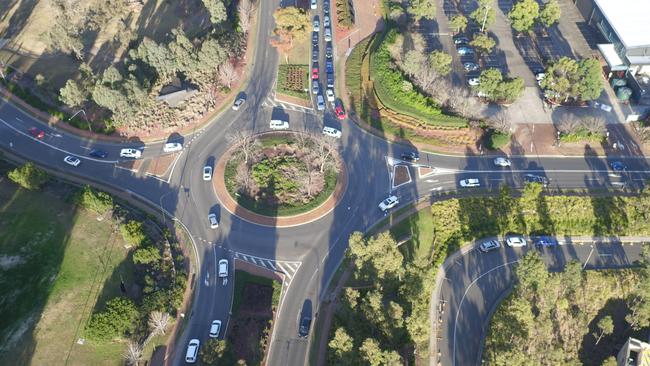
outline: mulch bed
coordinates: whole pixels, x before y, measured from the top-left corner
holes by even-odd
[[[404,165],[396,165],[394,168],[394,172],[393,187],[397,187],[403,184],[410,183],[411,179],[409,171],[408,166]]]
[[[273,287],[250,283],[245,286],[242,294],[243,299],[237,316],[233,318],[230,331],[227,335],[236,359],[244,359],[249,365],[260,364],[264,356],[264,352],[259,345],[265,334],[265,329],[270,327],[270,322],[273,318],[272,303]]]

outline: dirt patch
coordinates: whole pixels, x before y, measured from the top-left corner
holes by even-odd
[[[126,169],[138,172],[144,163],[145,165],[145,161],[141,159],[136,159],[138,160],[121,161],[116,165]]]
[[[148,167],[146,172],[152,175],[161,177],[166,175],[173,164],[177,160],[179,153],[174,154],[170,154],[162,156],[152,159]]]
[[[285,102],[309,108],[311,107],[309,101],[301,98],[291,96],[278,92],[276,94],[276,100],[281,102]]]
[[[435,169],[427,167],[418,167],[418,174],[420,178],[422,178],[427,176],[435,172]]]
[[[393,188],[396,188],[400,186],[411,182],[411,178],[408,166],[406,165],[396,165],[394,167]]]
[[[238,312],[232,321],[231,328],[228,333],[228,339],[231,345],[234,356],[238,359],[244,359],[248,365],[256,365],[261,363],[264,357],[272,326],[273,315],[272,306],[273,287],[252,283],[247,283],[243,290],[242,301]]]

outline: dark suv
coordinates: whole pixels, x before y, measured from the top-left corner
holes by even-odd
[[[416,152],[407,152],[401,154],[401,160],[407,161],[410,162],[417,162],[419,159],[420,158],[418,153]]]
[[[542,184],[543,187],[547,187],[549,183],[549,180],[545,177],[537,175],[531,174],[527,174],[525,175],[524,176],[524,181],[530,183],[537,183]]]
[[[306,299],[303,304],[303,305],[298,322],[298,333],[299,337],[304,338],[308,336],[310,329],[312,318],[312,303],[310,299]]]

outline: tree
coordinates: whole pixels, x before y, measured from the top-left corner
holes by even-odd
[[[597,326],[597,327],[600,331],[600,335],[594,334],[594,337],[597,337],[595,344],[597,345],[599,343],[603,336],[612,334],[612,333],[614,329],[614,324],[611,316],[607,315],[598,321]]]
[[[485,95],[490,99],[494,99],[496,91],[503,80],[503,76],[499,70],[491,68],[481,72],[479,79],[479,84],[476,88],[477,90]]]
[[[353,350],[354,346],[354,341],[350,334],[349,336],[344,327],[340,327],[336,329],[333,337],[328,344],[329,349],[334,355],[337,359],[337,363],[350,364],[352,356],[351,354]]]
[[[148,327],[151,333],[152,337],[158,335],[164,335],[167,329],[170,324],[172,319],[170,315],[166,312],[157,311],[153,311],[149,314],[148,323]]]
[[[615,356],[611,356],[609,357],[603,361],[602,366],[617,366],[618,364]]]
[[[156,70],[158,76],[164,80],[167,80],[173,76],[177,70],[177,66],[172,53],[166,46],[157,43],[149,38],[145,37],[138,47],[129,51],[129,55],[132,59],[141,60],[148,65]]]
[[[110,85],[112,87],[117,83],[123,80],[123,78],[121,74],[117,68],[112,65],[105,70],[104,71],[102,75],[102,83]]]
[[[113,209],[113,199],[108,193],[100,191],[95,190],[86,184],[82,189],[78,192],[75,200],[77,204],[85,208],[93,211],[100,214],[104,214],[108,211]]]
[[[510,78],[506,79],[499,83],[498,87],[496,91],[496,100],[501,100],[507,102],[512,102],[521,97],[525,88],[524,80],[519,77],[514,78]]]
[[[104,311],[93,314],[86,328],[89,337],[93,339],[106,341],[125,336],[128,333],[132,333],[136,327],[139,316],[138,310],[134,303],[130,299],[123,297],[117,297],[107,301]]]
[[[23,166],[11,170],[8,174],[8,178],[25,189],[32,190],[38,190],[50,179],[47,173],[30,162],[26,162]]]
[[[549,276],[548,269],[538,253],[533,251],[525,255],[519,262],[515,270],[517,281],[517,288],[520,294],[521,294],[528,299],[533,299],[538,295],[542,293],[547,283]]]
[[[294,39],[300,40],[307,37],[311,25],[311,21],[310,17],[303,9],[292,6],[279,8],[273,14],[276,25],[274,32],[275,37],[271,39],[272,45],[283,51],[285,54],[285,58],[288,64],[288,52],[293,46]]]
[[[202,0],[204,5],[210,14],[210,19],[213,25],[218,25],[227,19],[227,10],[223,1],[224,0]]]
[[[476,9],[470,14],[470,18],[474,20],[477,24],[481,25],[481,32],[482,32],[496,22],[496,12],[494,8],[494,0],[478,0],[478,8]]]
[[[148,246],[146,247],[137,249],[133,255],[133,262],[137,264],[145,264],[145,265],[158,263],[162,258],[159,248],[155,246]]]
[[[470,43],[471,46],[476,48],[479,53],[485,54],[490,53],[496,44],[495,40],[487,35],[481,33],[476,35],[475,35],[473,39]]]
[[[131,220],[126,223],[120,224],[120,230],[125,241],[131,245],[138,246],[144,242],[148,238],[144,230],[143,223],[135,220]]]
[[[561,10],[559,4],[557,0],[551,0],[546,2],[542,8],[540,12],[538,20],[544,27],[549,28],[554,24],[560,20],[561,14]]]
[[[249,132],[241,129],[238,129],[233,132],[227,134],[226,138],[230,143],[232,145],[237,145],[239,150],[244,154],[244,162],[248,164],[250,157],[257,149],[259,142],[256,137]]]
[[[521,96],[524,90],[524,84],[523,79],[519,78],[509,79],[504,79],[500,71],[492,68],[483,71],[479,78],[479,84],[475,89],[482,93],[486,98],[492,101],[512,102]]]
[[[332,158],[337,147],[337,140],[322,134],[318,135],[312,135],[311,137],[314,142],[314,146],[312,152],[315,161],[319,167],[319,172],[323,173],[327,167],[327,169],[337,169],[337,164],[336,159]]]
[[[64,87],[60,89],[60,101],[70,107],[78,107],[82,105],[86,101],[88,96],[78,85],[73,79],[68,79]]]
[[[430,54],[429,59],[429,63],[432,68],[439,74],[443,76],[447,75],[451,72],[451,68],[452,56],[442,51],[435,50]]]
[[[539,16],[539,5],[536,0],[522,0],[516,3],[515,3],[512,9],[508,14],[508,16],[514,29],[519,32],[527,32],[531,30],[536,20]]]
[[[216,365],[220,363],[226,353],[227,345],[225,340],[209,339],[205,344],[200,350],[200,358],[203,363],[209,365]]]
[[[350,236],[349,243],[349,254],[354,261],[355,265],[358,269],[357,273],[366,278],[373,278],[378,280],[393,279],[400,278],[404,272],[402,265],[403,261],[403,256],[397,247],[395,240],[391,237],[389,233],[383,233],[375,237],[365,240],[360,232],[355,232]]]
[[[237,7],[238,17],[239,21],[239,25],[243,33],[247,33],[250,29],[251,23],[251,18],[254,11],[255,7],[252,0],[240,0]]]
[[[140,344],[135,341],[130,341],[127,343],[127,347],[123,354],[124,359],[128,365],[137,365],[142,358],[143,354],[143,348]]]
[[[379,366],[384,364],[384,358],[383,353],[380,347],[378,342],[374,339],[369,338],[364,341],[362,345],[359,349],[359,351],[364,361],[365,361],[371,366]]]
[[[455,33],[457,33],[464,32],[467,26],[468,22],[467,18],[461,14],[457,14],[452,17],[449,23],[450,27],[453,31]]]
[[[402,69],[408,76],[413,77],[418,74],[419,74],[424,65],[426,60],[424,54],[416,50],[409,50],[404,56],[402,63]]]
[[[409,0],[408,3],[407,12],[415,18],[416,22],[423,18],[430,19],[430,20],[435,19],[436,11],[435,0]]]
[[[576,80],[579,82],[578,87],[578,96],[583,100],[594,100],[599,97],[604,87],[600,63],[597,59],[593,58],[584,59],[579,62],[577,71]]]
[[[222,64],[218,67],[218,73],[220,81],[224,84],[230,89],[232,82],[237,80],[239,76],[236,72],[235,68],[231,62],[227,61]]]
[[[552,91],[558,98],[566,101],[570,98],[585,100],[592,100],[598,98],[603,89],[603,82],[601,72],[600,63],[595,59],[584,59],[579,62],[573,59],[566,57],[562,57],[547,68],[545,75],[540,84],[542,88]]]
[[[500,111],[486,121],[489,127],[498,132],[504,134],[511,134],[513,131],[512,122],[504,111]],[[505,184],[504,187],[508,187]]]

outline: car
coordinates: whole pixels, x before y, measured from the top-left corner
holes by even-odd
[[[330,27],[331,23],[330,21],[330,17],[327,15],[325,15],[323,21],[323,26],[326,27]]]
[[[525,174],[524,177],[524,181],[528,183],[538,183],[542,185],[543,187],[547,187],[549,183],[549,180],[545,177],[537,175],[531,174]]]
[[[416,152],[407,152],[401,154],[401,160],[412,162],[417,162],[419,159],[419,154]]]
[[[327,60],[326,63],[326,72],[329,73],[333,73],[334,71],[334,66],[332,61],[331,60]]]
[[[89,156],[95,157],[96,158],[100,158],[104,159],[104,158],[108,157],[108,153],[102,150],[96,149],[94,149],[89,152]]]
[[[621,172],[626,170],[627,168],[625,164],[623,162],[619,161],[614,161],[610,163],[610,168],[616,172]]]
[[[468,44],[470,41],[467,37],[463,36],[459,36],[454,38],[454,44],[457,45],[461,45]]]
[[[200,341],[197,339],[191,339],[188,345],[187,352],[186,350],[185,362],[188,363],[195,363],[197,359],[199,347],[200,347]]]
[[[314,44],[318,44],[319,37],[318,36],[318,32],[314,32],[316,31],[312,32],[312,43]]]
[[[538,81],[540,81],[544,79],[546,75],[545,72],[537,72],[535,75],[535,79]]]
[[[333,57],[333,50],[331,44],[327,43],[329,44],[326,47],[326,51],[325,55],[327,59],[332,59]]]
[[[303,315],[300,320],[299,325],[298,333],[301,338],[305,338],[308,336],[310,329],[311,321],[312,321],[311,317],[307,315]]]
[[[485,253],[490,251],[497,250],[501,246],[498,240],[490,240],[483,242],[479,245],[479,249],[480,251]]]
[[[342,135],[341,131],[332,127],[324,126],[326,127],[323,127],[322,133],[327,136],[335,138],[341,138],[341,134]]]
[[[228,275],[228,260],[226,259],[220,259],[218,263],[218,276],[221,278],[226,278]]]
[[[181,143],[175,143],[171,142],[173,143],[165,143],[163,146],[163,151],[166,152],[175,152],[179,151],[183,149],[183,147]]]
[[[213,320],[211,324],[209,335],[209,337],[213,338],[217,338],[219,336],[221,325],[221,321],[219,320]]]
[[[323,8],[324,12],[326,15],[329,14],[330,8],[330,4],[328,0],[325,0],[323,3]]]
[[[496,157],[493,162],[495,166],[504,167],[509,167],[511,166],[511,162],[509,159],[502,157]]]
[[[465,62],[464,61],[463,66],[466,71],[475,71],[479,70],[479,66],[475,63],[473,62]]]
[[[236,111],[245,103],[245,99],[243,98],[237,98],[233,104],[232,109]]]
[[[334,87],[334,77],[333,73],[327,73],[327,87],[332,88]]]
[[[270,129],[279,130],[289,129],[289,123],[288,121],[280,120],[271,120],[269,126]]]
[[[326,97],[329,102],[334,102],[335,100],[335,96],[333,90],[330,88],[329,87],[326,91]]]
[[[479,78],[475,77],[471,78],[468,78],[468,84],[471,86],[477,86],[481,83],[480,82]]]
[[[326,26],[324,36],[325,41],[329,42],[332,41],[332,35],[331,28]]]
[[[337,99],[335,102],[335,113],[338,119],[341,120],[345,119],[346,118],[346,114],[342,104],[340,100]]]
[[[203,180],[206,181],[210,181],[212,178],[212,172],[213,170],[211,166],[204,166],[203,171]]]
[[[317,94],[319,94],[320,90],[320,88],[318,82],[313,82],[312,85],[312,93],[316,95]]]
[[[523,236],[519,235],[511,235],[506,237],[506,244],[510,247],[523,247],[527,245],[526,239]]]
[[[69,155],[64,158],[64,162],[68,164],[69,165],[76,167],[77,166],[81,163],[81,160],[79,158],[72,156]]]
[[[326,110],[325,109],[325,104],[323,96],[320,94],[318,94],[317,97],[317,110],[322,111]]]
[[[319,70],[317,65],[315,64],[313,68],[312,69],[312,80],[317,80],[319,77]]]
[[[31,127],[33,128],[29,128],[28,131],[32,137],[41,140],[43,139],[45,135],[44,131],[41,130],[35,127]]]
[[[125,148],[120,150],[120,157],[125,158],[133,158],[137,159],[141,157],[142,153],[140,150],[132,148]]]
[[[214,229],[218,228],[219,225],[218,224],[217,217],[215,213],[211,213],[208,215],[208,219],[210,226],[210,228]]]
[[[543,247],[554,247],[558,245],[558,241],[553,237],[549,236],[541,236],[534,239],[535,248],[536,247],[538,248]]]
[[[467,178],[469,179],[464,179],[459,181],[460,186],[463,187],[480,187],[480,182],[478,178]]]
[[[317,62],[319,58],[319,51],[317,47],[314,47],[312,51],[312,60],[313,62]]]
[[[318,32],[320,31],[320,23],[318,18],[316,15],[313,20],[313,31]]]
[[[459,55],[472,55],[474,54],[474,50],[471,48],[466,46],[462,46],[457,49]]]
[[[317,8],[317,0],[311,0],[310,8],[313,10],[316,10]]]
[[[399,204],[399,200],[396,196],[392,195],[382,201],[379,205],[379,209],[384,212],[394,207],[398,204]]]

